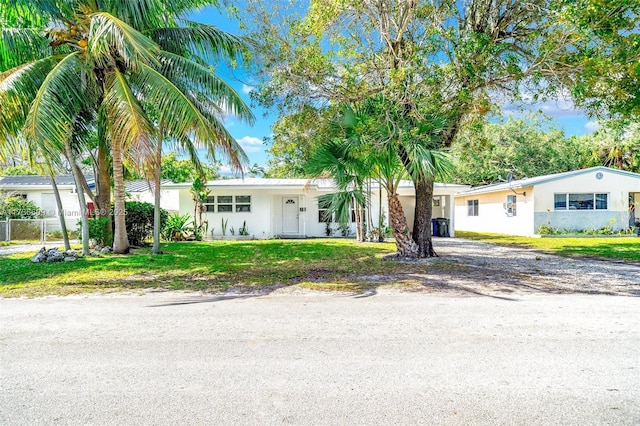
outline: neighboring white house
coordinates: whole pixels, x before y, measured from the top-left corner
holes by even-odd
[[[323,219],[325,211],[319,204],[317,197],[336,191],[332,181],[320,179],[282,179],[249,178],[209,181],[206,185],[211,192],[205,204],[203,219],[208,222],[209,236],[222,236],[222,220],[226,222],[228,236],[232,227],[236,234],[245,223],[249,234],[257,238],[285,237],[296,238],[327,236],[327,224]],[[449,218],[451,222],[450,233],[453,237],[453,194],[469,186],[436,183],[434,190],[434,207],[433,216]],[[194,210],[194,203],[190,193],[191,183],[166,184],[162,188],[179,190],[179,205],[181,214],[189,213],[193,218]],[[403,181],[398,192],[411,228],[413,220],[415,202],[413,183]],[[371,191],[371,216],[376,227],[380,206],[380,195],[377,184],[373,184]],[[382,212],[388,220],[386,193],[382,190]],[[337,224],[333,223],[328,225],[335,235],[340,235]],[[355,232],[355,223],[349,228],[352,236]]]
[[[45,218],[52,218],[57,217],[57,206],[52,187],[50,178],[47,176],[0,176],[0,197],[18,196],[31,201],[43,211]],[[57,176],[55,179],[59,191],[65,218],[68,226],[74,226],[80,218],[80,211],[77,194],[75,190],[74,180],[72,176]],[[89,186],[93,186],[93,179],[88,179]]]
[[[537,233],[542,225],[563,230],[588,230],[609,227],[616,229],[626,229],[636,221],[634,214],[635,207],[640,201],[640,174],[633,173],[599,166],[591,168],[483,186],[460,192],[455,195],[455,207],[456,229],[464,231],[485,232],[529,236]]]
[[[43,210],[45,218],[57,218],[57,206],[49,176],[0,176],[0,197],[18,196],[31,201],[37,206]],[[80,217],[80,208],[73,178],[72,176],[56,176],[56,181],[61,198],[65,218],[67,223],[75,226]],[[143,180],[125,182],[125,191],[127,195],[127,200],[154,203],[154,197],[152,192],[149,188],[149,183]],[[161,207],[171,212],[179,212],[178,197],[178,191],[161,189]],[[95,184],[92,176],[87,176],[87,182],[90,189],[94,190]],[[93,204],[87,196],[88,210],[93,210]],[[173,182],[167,180],[161,182],[161,188]]]

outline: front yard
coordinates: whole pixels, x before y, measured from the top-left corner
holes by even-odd
[[[353,240],[337,239],[230,241],[167,243],[163,245],[164,255],[151,255],[149,249],[139,249],[128,255],[107,255],[103,257],[87,257],[74,262],[32,264],[29,260],[33,252],[0,256],[0,297],[59,295],[76,293],[155,289],[209,291],[224,291],[230,288],[245,292],[268,292],[287,287],[370,293],[382,287],[400,288],[404,291],[451,292],[458,294],[499,295],[521,291],[566,292],[597,292],[609,294],[640,294],[639,263],[631,262],[623,266],[614,263],[594,261],[591,256],[640,261],[640,238],[525,239],[514,237],[467,235],[471,238],[489,241],[493,244],[459,238],[435,239],[435,247],[440,257],[413,262],[385,262],[384,257],[395,252],[394,243],[357,243]],[[522,247],[534,247],[549,252],[577,255],[572,261]]]
[[[372,244],[357,244],[351,240],[337,239],[316,240],[280,240],[189,242],[163,244],[164,255],[151,255],[149,249],[139,249],[128,255],[107,255],[103,257],[89,257],[73,262],[32,264],[29,260],[33,253],[26,253],[0,256],[0,296],[60,294],[100,291],[116,291],[124,289],[159,288],[194,290],[224,289],[232,285],[263,286],[321,281],[333,284],[336,288],[353,285],[349,277],[363,273],[376,273],[391,272],[400,266],[389,262],[383,262],[381,257],[396,250],[394,243]]]

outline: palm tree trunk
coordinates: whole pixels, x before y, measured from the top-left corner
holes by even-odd
[[[57,185],[55,181],[55,176],[51,171],[50,175],[52,186],[57,207],[57,214],[59,219],[65,250],[71,250],[66,223],[62,203]]]
[[[162,149],[162,132],[160,132],[157,143],[155,157],[156,155],[154,166],[155,170],[153,178],[154,178],[154,221],[152,254],[162,254],[160,247],[161,216],[160,214],[161,186],[161,171]]]
[[[66,142],[65,147],[66,156],[71,166],[72,172],[74,179],[80,210],[81,218],[82,240],[82,251],[84,256],[88,256],[90,254],[89,243],[89,227],[87,213],[87,208],[84,190],[81,183],[80,171],[75,161],[75,157],[69,144]]]
[[[111,245],[113,238],[113,222],[111,205],[111,193],[109,160],[107,155],[108,147],[101,140],[98,147],[97,162],[96,186],[97,190],[96,203],[96,211],[98,217],[105,217],[109,219],[105,225],[105,244]]]
[[[416,202],[413,229],[413,239],[419,248],[418,257],[432,257],[437,256],[433,248],[431,229],[431,223],[433,207],[433,201],[434,181],[423,176],[414,179]]]
[[[404,212],[397,193],[390,193],[388,196],[388,201],[389,217],[390,223],[396,243],[397,250],[399,255],[405,257],[418,257],[419,251],[418,247],[409,234],[409,230]]]
[[[114,231],[113,252],[117,254],[125,254],[129,252],[129,243],[126,229],[125,214],[125,189],[123,173],[122,156],[121,143],[112,140],[111,148],[111,152],[113,164],[114,194]]]

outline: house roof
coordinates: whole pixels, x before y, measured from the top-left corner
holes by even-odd
[[[228,179],[208,181],[206,187],[231,187],[254,188],[268,188],[272,189],[283,188],[297,188],[314,187],[320,190],[325,190],[329,191],[334,189],[335,185],[333,179],[286,179],[264,178],[247,178],[243,179]],[[435,182],[435,188],[442,190],[459,191],[470,187],[467,185],[462,185],[441,183]],[[191,187],[191,182],[183,183],[172,183],[162,186],[172,188],[184,188]],[[413,189],[413,182],[408,180],[402,180],[398,189]],[[372,186],[377,189],[378,184],[374,182]]]
[[[150,188],[153,187],[153,182],[148,182],[145,180],[136,180],[132,181],[125,181],[125,192],[131,193],[140,192],[145,192],[150,191]],[[161,188],[174,183],[170,180],[161,180],[160,184]]]
[[[545,175],[537,177],[527,178],[516,180],[509,182],[504,182],[476,187],[468,190],[456,193],[455,196],[462,196],[512,190],[535,186],[540,184],[568,178],[581,175],[600,171],[622,175],[640,180],[640,174],[625,171],[602,166],[598,166],[589,168],[560,173]]]
[[[33,175],[27,175],[25,176],[0,176],[0,189],[34,189],[42,187],[51,188],[51,180],[49,176]],[[74,186],[74,180],[72,175],[61,175],[55,177],[55,181],[58,186]],[[93,176],[86,176],[87,182],[91,187],[94,183]]]

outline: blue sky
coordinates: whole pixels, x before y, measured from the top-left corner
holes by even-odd
[[[264,144],[264,139],[271,135],[271,126],[276,118],[276,114],[254,106],[252,110],[256,118],[255,126],[249,126],[231,117],[225,119],[225,124],[228,130],[244,149],[248,156],[251,164],[265,165],[268,157],[266,150],[270,147]],[[558,127],[564,130],[566,135],[582,135],[593,131],[597,128],[597,124],[588,118],[584,112],[574,108],[570,101],[560,99],[556,101],[549,101],[528,106],[525,110],[541,110],[553,119],[553,123]],[[209,7],[194,13],[192,17],[195,21],[212,24],[225,31],[235,34],[240,34],[239,23],[227,16],[225,12],[221,12],[214,8]],[[218,67],[216,72],[242,96],[246,103],[250,104],[251,77],[242,70],[230,70],[224,67]],[[514,105],[507,105],[502,109],[507,114],[517,116],[521,114],[522,108]]]

